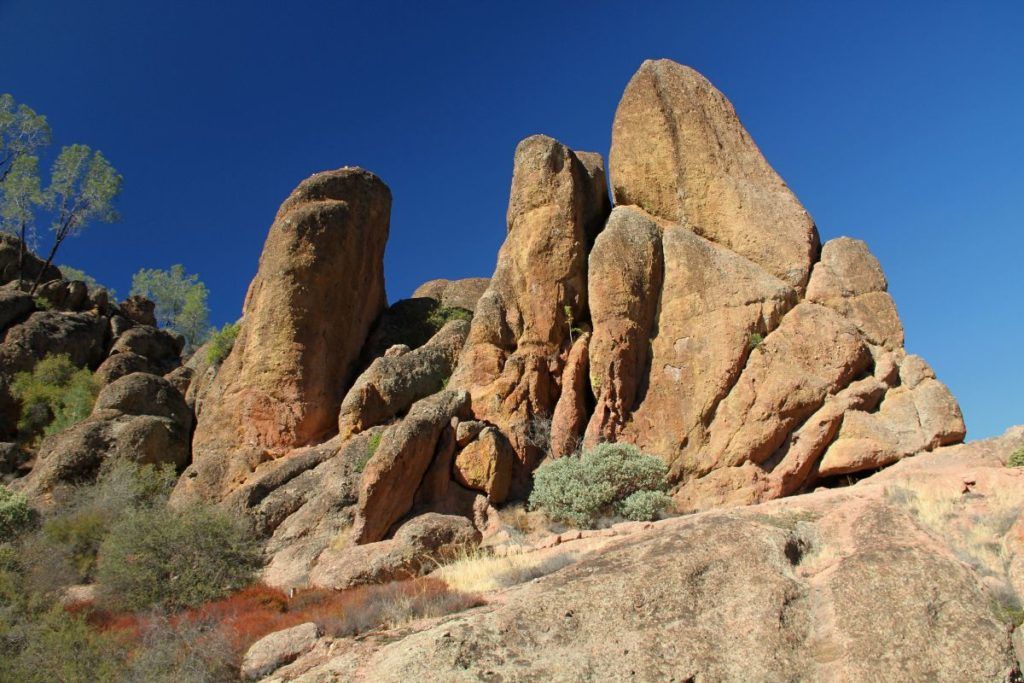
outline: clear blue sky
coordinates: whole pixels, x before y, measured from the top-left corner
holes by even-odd
[[[1024,3],[884,3],[770,2],[345,2],[0,0],[0,88],[49,116],[58,144],[81,142],[100,148],[125,176],[121,224],[97,227],[70,243],[59,258],[125,293],[135,269],[183,263],[209,285],[214,323],[235,319],[275,209],[299,180],[318,170],[359,164],[379,174],[393,190],[394,206],[386,269],[389,298],[396,301],[430,278],[490,275],[501,242],[514,145],[524,136],[544,132],[575,148],[607,153],[614,109],[626,81],[644,58],[667,57],[699,69],[727,94],[766,155],[814,216],[824,239],[846,234],[866,240],[885,268],[907,331],[907,348],[926,357],[961,400],[971,437],[989,436],[1024,420],[1024,272]]]

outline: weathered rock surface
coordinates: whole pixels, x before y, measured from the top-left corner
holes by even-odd
[[[196,475],[175,492],[175,500],[195,498],[218,500],[243,481],[259,462],[328,436],[336,428],[338,411],[369,328],[386,305],[382,260],[389,229],[390,191],[375,175],[356,167],[316,174],[299,185],[281,207],[270,230],[257,273],[247,293],[241,329],[232,351],[217,373],[207,393],[194,438]]]
[[[686,228],[745,257],[794,288],[803,290],[819,245],[813,221],[775,171],[768,164],[740,122],[730,102],[698,72],[668,60],[645,61],[628,84],[615,114],[609,163],[616,205],[637,205],[653,215]]]
[[[379,445],[366,463],[362,476],[352,536],[356,544],[370,543],[385,538],[390,528],[412,509],[416,492],[434,458],[442,432],[449,428],[452,418],[462,416],[469,409],[469,395],[463,391],[446,390],[417,402],[402,421],[386,429],[380,438]]]
[[[660,522],[620,539],[615,537],[567,568],[504,592],[485,606],[457,615],[357,640],[326,640],[273,677],[273,681],[530,680],[572,681],[603,680],[1013,680],[1020,668],[1012,642],[1013,571],[1003,557],[1020,557],[1024,542],[1014,522],[1024,505],[1024,470],[1004,467],[1003,460],[1024,442],[1024,428],[1015,428],[999,439],[951,447],[909,458],[852,487],[823,491],[742,509],[709,512]],[[558,546],[571,554],[574,543]]]
[[[19,265],[21,257],[21,241],[13,235],[5,232],[0,234],[0,284],[5,284],[17,280],[19,273]],[[23,278],[29,283],[33,282],[45,265],[44,261],[28,250],[25,254]],[[60,278],[61,274],[58,268],[51,265],[45,271],[39,281],[46,282]]]
[[[484,492],[492,503],[499,504],[505,501],[509,490],[515,454],[510,445],[500,431],[491,426],[483,428],[476,438],[458,452],[454,462],[454,475],[457,482],[469,489]]]
[[[310,576],[311,585],[324,588],[343,589],[355,586],[405,579],[427,573],[435,568],[439,562],[475,547],[480,542],[481,534],[466,517],[433,513],[425,513],[402,525],[395,534],[394,538],[364,545],[357,545],[339,549],[327,549],[319,556],[317,565]]]
[[[600,230],[608,211],[603,167],[597,154],[579,155],[551,138],[535,135],[518,144],[508,211],[508,236],[499,254],[497,267],[486,291],[478,302],[470,334],[450,385],[470,391],[474,415],[499,427],[517,452],[512,484],[512,495],[521,496],[530,486],[530,473],[544,454],[528,437],[533,421],[550,420],[558,397],[558,388],[571,327],[588,320],[586,253]]]
[[[92,481],[105,462],[122,459],[144,464],[171,464],[181,470],[188,462],[192,415],[183,398],[171,384],[161,377],[142,373],[133,373],[111,383],[101,391],[89,418],[63,431],[44,439],[40,446],[36,463],[29,475],[14,484],[29,496],[43,504],[57,485]]]
[[[272,672],[283,665],[291,662],[313,646],[319,634],[316,623],[309,622],[266,635],[251,646],[245,654],[241,666],[240,672],[243,680],[256,680]]]
[[[469,331],[469,323],[465,321],[451,321],[426,344],[412,351],[400,346],[395,354],[388,353],[377,359],[360,375],[341,404],[338,427],[339,435],[344,438],[373,426],[386,423],[409,408],[416,401],[440,390],[450,375]]]
[[[477,303],[489,285],[489,278],[465,278],[460,280],[437,279],[426,282],[419,286],[412,294],[412,298],[430,298],[438,301],[441,305],[475,311]]]
[[[144,325],[140,325],[129,329],[115,339],[110,351],[111,356],[122,353],[133,353],[146,359],[150,364],[155,374],[164,374],[179,366],[184,343],[184,339],[180,336],[167,331]]]

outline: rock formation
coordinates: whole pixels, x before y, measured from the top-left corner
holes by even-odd
[[[193,441],[194,462],[191,471],[174,494],[179,501],[194,497],[219,500],[239,485],[259,463],[329,436],[336,428],[339,407],[353,376],[359,353],[370,327],[386,303],[381,259],[389,231],[390,191],[377,177],[362,169],[345,168],[315,175],[301,183],[280,208],[269,233],[257,273],[245,299],[241,329],[233,349],[209,387]]]
[[[541,459],[547,444],[538,445],[530,437],[531,424],[550,420],[558,400],[560,379],[573,327],[588,321],[586,255],[602,226],[608,210],[603,163],[596,154],[578,154],[549,137],[532,136],[517,146],[508,215],[508,236],[499,253],[497,267],[485,293],[478,302],[469,338],[452,379],[452,386],[468,389],[475,418],[493,423],[506,435],[516,453],[511,488],[514,497],[529,491],[530,475]]]
[[[1019,675],[1020,629],[1012,628],[1014,595],[1024,589],[1024,518],[1024,470],[1004,466],[1009,453],[1024,446],[1024,428],[1018,426],[999,439],[943,448],[907,459],[851,487],[831,489],[741,509],[711,511],[662,521],[616,537],[564,542],[546,552],[547,563],[562,569],[483,598],[489,603],[471,611],[356,639],[322,639],[297,661],[273,673],[272,681],[545,680],[692,680],[697,681],[872,680],[1008,681]]]

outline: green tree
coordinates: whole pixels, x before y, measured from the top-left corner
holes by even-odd
[[[35,280],[29,294],[34,294],[47,267],[51,264],[60,246],[67,237],[79,235],[92,221],[113,222],[119,217],[112,204],[121,191],[122,177],[99,151],[95,151],[85,145],[76,144],[64,147],[54,163],[51,172],[51,183],[46,192],[48,205],[54,210],[54,218],[51,229],[54,234],[54,241],[44,265]]]
[[[17,161],[24,157],[34,155],[35,151],[50,144],[51,132],[45,116],[40,115],[26,105],[16,103],[11,94],[0,94],[0,183],[4,183],[12,173]]]
[[[208,291],[197,274],[187,274],[183,265],[175,263],[169,270],[153,269],[142,269],[133,276],[131,294],[146,297],[154,302],[157,321],[162,326],[173,330],[185,336],[187,350],[193,350],[207,338],[211,330],[209,322],[209,310],[207,304]]]
[[[18,273],[19,281],[23,276],[25,259],[29,243],[35,241],[35,226],[36,212],[47,204],[46,196],[42,189],[38,168],[39,164],[38,157],[31,155],[22,155],[13,160],[4,171],[5,177],[0,184],[0,230],[16,235],[20,241],[20,248]]]

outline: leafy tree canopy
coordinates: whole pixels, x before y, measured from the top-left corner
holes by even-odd
[[[185,338],[188,350],[193,350],[204,342],[211,332],[207,302],[208,293],[205,284],[200,281],[198,274],[187,274],[183,265],[175,263],[169,270],[153,269],[142,269],[133,276],[131,294],[145,297],[153,301],[158,324],[182,334]]]

